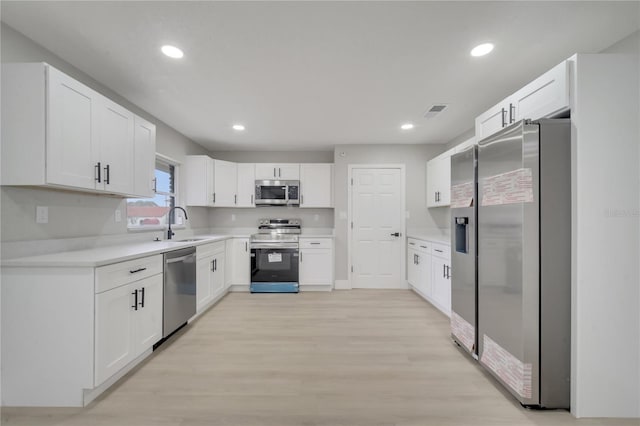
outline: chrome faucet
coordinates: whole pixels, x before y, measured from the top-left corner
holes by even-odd
[[[172,239],[172,236],[176,234],[171,230],[171,214],[175,209],[179,209],[183,211],[185,219],[186,221],[188,218],[187,213],[185,209],[181,207],[177,206],[171,207],[167,214],[168,223],[167,238],[168,240]]]

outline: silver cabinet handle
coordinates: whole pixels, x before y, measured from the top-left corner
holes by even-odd
[[[216,194],[214,191],[213,196],[213,203],[215,203],[216,199]]]
[[[97,162],[97,163],[94,167],[97,172],[97,177],[96,177],[93,179],[99,183],[101,183],[101,162]]]
[[[135,309],[137,312],[138,308],[138,291],[136,288],[136,290],[130,294],[134,295],[134,303],[131,307]]]
[[[443,265],[443,278],[446,278],[446,265]]]
[[[304,200],[303,202],[304,199],[302,193],[300,196],[300,204],[304,204]]]
[[[303,254],[301,251],[299,254],[299,260],[302,264],[303,258]]]
[[[253,206],[254,202],[254,196],[252,193],[250,200],[251,200],[250,202]]]
[[[501,120],[502,126],[500,127],[504,127],[507,125],[506,120],[507,112],[505,108],[502,108],[501,111]]]
[[[211,271],[214,272],[215,272],[215,268],[214,264],[215,260],[212,260],[211,263]]]
[[[144,308],[145,298],[145,289],[143,286],[140,290],[141,297],[141,301],[139,305],[142,308]]]
[[[106,184],[110,184],[110,165],[107,164],[105,168],[104,167],[105,174],[104,183]]]
[[[245,240],[245,252],[249,251],[248,250],[248,244]]]
[[[276,169],[274,166],[274,177],[277,177],[276,173]]]
[[[509,123],[514,123],[515,121],[515,105],[514,105],[510,103],[509,106]]]
[[[234,204],[237,204],[237,194],[234,194]]]
[[[278,177],[281,177],[281,168],[278,168]]]

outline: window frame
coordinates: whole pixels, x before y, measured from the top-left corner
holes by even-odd
[[[179,183],[179,171],[181,166],[180,162],[170,157],[157,153],[155,154],[154,173],[158,168],[158,163],[160,163],[173,167],[173,183],[174,191],[173,193],[156,191],[155,186],[155,177],[154,180],[154,194],[158,194],[173,197],[173,205],[178,207],[180,198]],[[166,230],[168,225],[130,225],[128,219],[128,213],[127,216],[127,231],[133,232]],[[186,228],[186,224],[184,220],[183,223],[179,224],[172,223],[171,225],[172,229],[182,229]],[[141,198],[127,198],[126,201],[128,209],[129,200],[137,200]],[[176,216],[174,212],[174,221]]]

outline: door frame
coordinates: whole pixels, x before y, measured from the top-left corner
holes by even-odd
[[[348,164],[348,178],[347,182],[348,190],[348,217],[347,226],[348,234],[347,255],[348,263],[347,267],[348,271],[348,288],[353,289],[353,273],[351,270],[353,263],[353,246],[352,242],[353,232],[351,225],[353,218],[352,199],[353,201],[353,186],[352,182],[354,169],[399,169],[401,177],[401,205],[402,209],[400,230],[401,236],[400,276],[400,284],[399,289],[404,288],[409,289],[406,279],[406,244],[403,243],[406,239],[406,164]]]

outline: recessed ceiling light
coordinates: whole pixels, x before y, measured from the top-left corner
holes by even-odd
[[[414,124],[410,123],[404,123],[406,124],[402,124],[401,127],[402,130],[409,130],[414,128]]]
[[[478,45],[471,50],[470,55],[476,57],[483,56],[489,53],[493,50],[494,46],[492,43],[486,43]]]
[[[235,130],[238,131],[243,131],[245,130],[245,126],[240,124],[235,124],[231,127]]]
[[[185,55],[184,54],[182,50],[174,46],[170,45],[165,45],[161,47],[161,51],[167,56],[171,58],[177,59],[181,58]]]

